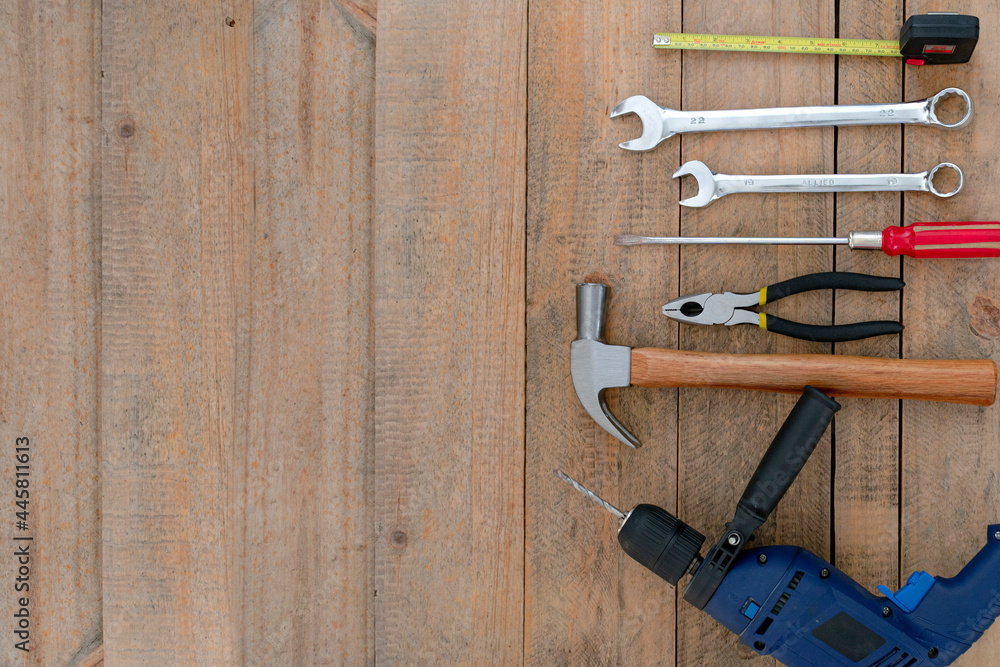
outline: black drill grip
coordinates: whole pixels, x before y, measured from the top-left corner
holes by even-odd
[[[751,479],[721,540],[710,550],[685,591],[684,598],[698,609],[704,609],[727,575],[735,560],[756,531],[766,520],[790,486],[812,453],[840,405],[835,401],[811,386],[806,386],[801,396],[780,428]]]
[[[796,478],[831,422],[834,414],[842,407],[834,400],[811,386],[805,386],[803,393],[782,425],[752,477],[738,505],[738,511],[743,510],[763,524]]]

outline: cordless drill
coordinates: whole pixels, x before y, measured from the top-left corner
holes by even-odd
[[[840,405],[818,390],[807,386],[758,466],[719,542],[701,559],[700,553],[705,537],[660,507],[642,503],[626,514],[558,470],[556,474],[620,519],[618,541],[627,554],[675,587],[684,574],[694,574],[684,593],[685,599],[720,622],[760,655],[770,655],[791,667],[827,667],[835,665],[870,667],[924,667],[948,665],[969,649],[1000,613],[1000,524],[989,526],[986,546],[951,580],[916,572],[896,594],[880,585],[885,597],[875,596],[841,571],[802,547],[780,546],[744,549],[754,531],[764,523],[816,447]]]

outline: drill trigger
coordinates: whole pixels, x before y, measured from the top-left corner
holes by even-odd
[[[912,613],[931,589],[936,582],[936,578],[923,571],[917,571],[910,576],[906,584],[898,592],[894,593],[886,586],[880,584],[877,588],[885,597],[906,613]]]

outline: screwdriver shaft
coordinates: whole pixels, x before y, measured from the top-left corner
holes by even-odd
[[[614,515],[617,516],[620,521],[624,522],[626,518],[626,514],[621,511],[611,504],[598,496],[594,493],[575,480],[559,470],[553,470],[556,475],[571,486]]]
[[[726,244],[761,245],[849,245],[849,237],[655,237],[623,234],[614,236],[614,245],[625,246],[655,244]]]

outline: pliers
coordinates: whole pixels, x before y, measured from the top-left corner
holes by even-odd
[[[757,292],[742,294],[727,292],[722,294],[710,293],[687,295],[671,301],[662,307],[663,314],[677,321],[694,324],[715,325],[755,324],[763,329],[794,338],[820,342],[842,342],[902,332],[903,324],[895,321],[874,321],[830,326],[802,324],[764,313],[744,309],[773,302],[788,296],[804,292],[823,289],[846,289],[862,291],[895,291],[903,288],[903,281],[893,278],[846,272],[825,272],[805,275],[767,286]]]

